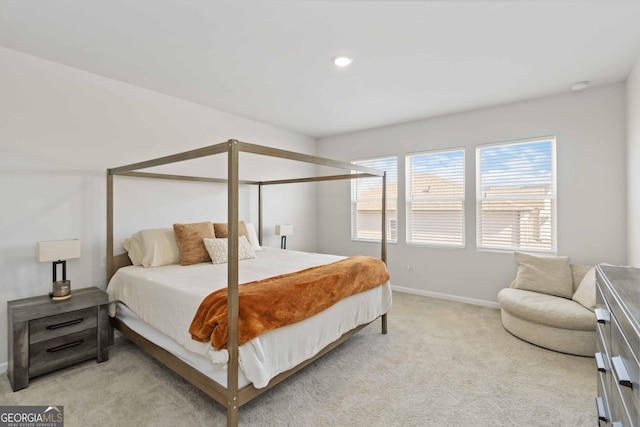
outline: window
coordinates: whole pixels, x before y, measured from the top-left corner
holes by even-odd
[[[407,243],[412,244],[435,246],[464,247],[465,243],[465,230],[464,203],[465,199],[464,176],[464,149],[453,149],[412,154],[406,156],[407,234]]]
[[[397,219],[393,218],[395,219],[389,219],[388,221],[389,227],[388,225],[389,236],[389,240],[393,241],[397,241]]]
[[[555,137],[544,138],[480,146],[476,148],[477,176],[477,247],[487,249],[512,250],[526,250],[537,252],[556,253],[556,174]]]
[[[381,240],[382,219],[381,215],[382,209],[382,180],[379,176],[353,179],[351,195],[352,203],[352,240],[377,241]],[[397,242],[397,156],[352,161],[352,163],[362,166],[383,170],[387,172],[386,181],[387,211],[386,215],[387,241],[392,242]]]

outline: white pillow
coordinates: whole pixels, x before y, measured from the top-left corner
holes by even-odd
[[[576,301],[589,310],[594,311],[596,303],[596,283],[595,268],[591,268],[586,274],[580,283],[577,289],[572,298],[572,300]]]
[[[163,228],[161,229],[149,229],[143,230],[138,233],[140,239],[142,251],[141,264],[144,267],[155,267],[172,264],[180,264],[180,254],[173,228]]]
[[[204,238],[203,241],[211,259],[213,264],[220,264],[228,262],[228,238]],[[256,257],[255,253],[251,245],[245,236],[240,236],[239,240],[238,255],[239,260],[251,259]]]
[[[129,238],[122,242],[122,246],[127,252],[132,264],[136,266],[141,265],[143,253],[142,248],[142,243],[138,232]]]
[[[254,225],[250,223],[245,222],[246,227],[249,238],[249,242],[254,251],[260,251],[264,249],[260,246],[259,242]]]

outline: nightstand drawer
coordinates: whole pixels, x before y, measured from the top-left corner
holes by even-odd
[[[93,307],[87,309],[74,311],[57,315],[29,321],[30,344],[34,344],[43,341],[97,327],[97,309]]]
[[[93,328],[33,344],[29,346],[30,361],[29,372],[29,376],[32,377],[82,361],[96,357],[97,347],[97,329]]]

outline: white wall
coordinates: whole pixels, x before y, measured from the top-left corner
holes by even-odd
[[[68,261],[68,276],[74,288],[91,286],[106,287],[106,169],[223,142],[231,138],[316,155],[316,141],[312,138],[46,61],[0,47],[0,245],[0,372],[7,362],[7,326],[6,300],[45,294],[51,290],[51,263],[37,263],[35,256],[36,241],[81,238],[82,258]],[[173,222],[226,220],[226,190],[203,184],[162,182],[144,183],[132,178],[118,178],[116,185],[116,222],[120,227],[119,236],[147,227],[171,226]],[[294,223],[296,235],[288,240],[288,249],[315,250],[316,204],[315,185],[290,185],[280,189],[265,189],[264,218],[267,245],[279,247],[279,238],[274,235],[274,223]],[[309,165],[271,166],[248,155],[249,166],[241,169],[241,178],[252,178],[255,171],[264,179],[285,177],[291,170],[297,175],[312,175],[316,167]],[[244,189],[240,218],[257,222],[255,191]],[[194,166],[179,166],[173,170],[189,174],[194,168],[202,171],[217,170],[220,165],[199,160]]]
[[[422,294],[433,294],[476,303],[495,304],[496,294],[515,277],[516,265],[512,253],[477,251],[475,247],[475,147],[480,144],[551,135],[557,136],[558,190],[558,254],[570,256],[572,262],[591,264],[606,262],[617,264],[626,262],[625,88],[623,83],[604,87],[594,87],[585,91],[544,98],[322,139],[319,143],[319,155],[346,160],[396,154],[398,158],[399,192],[399,243],[389,245],[388,263],[394,286]],[[404,177],[404,155],[410,152],[459,146],[466,147],[466,249],[445,249],[409,247],[402,241],[405,234]],[[319,187],[319,225],[318,242],[320,251],[346,254],[362,252],[377,256],[379,245],[350,241],[349,183],[335,183]],[[412,266],[413,272],[408,272],[407,265]]]
[[[628,224],[628,264],[640,268],[640,57],[639,57],[627,81],[627,186],[628,208],[627,218]]]

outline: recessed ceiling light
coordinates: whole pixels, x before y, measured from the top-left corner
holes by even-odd
[[[571,90],[574,91],[579,91],[584,89],[588,86],[589,82],[590,81],[578,81],[580,82],[576,82],[570,85]]]
[[[344,56],[337,56],[332,59],[332,60],[336,66],[343,67],[350,65],[353,61],[354,60],[350,57]]]

